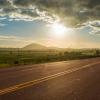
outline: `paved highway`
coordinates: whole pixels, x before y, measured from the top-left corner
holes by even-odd
[[[100,58],[95,58],[91,59],[80,60],[66,61],[50,63],[40,64],[33,65],[29,65],[17,67],[10,68],[0,69],[0,100],[100,100]]]

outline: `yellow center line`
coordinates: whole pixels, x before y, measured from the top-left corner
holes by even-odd
[[[13,86],[11,86],[11,87],[0,90],[0,95],[2,95],[8,93],[9,93],[22,89],[33,85],[38,84],[42,82],[48,81],[48,80],[56,78],[60,76],[74,72],[82,69],[87,68],[100,63],[100,62],[96,62],[96,63],[89,64],[84,66],[78,67],[80,68],[75,68],[67,70],[66,71],[55,74],[48,76],[35,80],[34,80],[27,82],[23,83]]]

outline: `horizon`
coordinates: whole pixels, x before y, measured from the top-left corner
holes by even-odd
[[[37,45],[38,45],[42,46],[46,48],[57,49],[100,49],[100,48],[86,48],[88,47],[84,48],[75,48],[67,47],[63,47],[51,46],[47,46],[42,44],[36,43],[29,43],[31,44],[27,44],[21,47],[0,47],[0,49],[22,49],[30,45],[32,45],[34,49],[34,44]],[[29,49],[30,49],[30,48],[29,47]],[[37,48],[36,47],[36,49],[37,49]]]

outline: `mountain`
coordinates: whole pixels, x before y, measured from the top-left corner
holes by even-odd
[[[40,44],[34,43],[27,45],[21,49],[25,50],[44,50],[49,49],[45,46]]]

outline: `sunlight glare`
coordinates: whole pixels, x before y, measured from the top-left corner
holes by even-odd
[[[66,34],[67,28],[62,24],[58,23],[54,23],[52,26],[53,31],[55,36],[60,37],[64,36]]]

